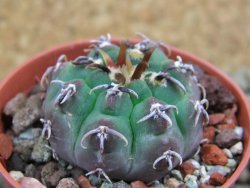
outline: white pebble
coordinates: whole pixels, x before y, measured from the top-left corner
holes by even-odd
[[[171,172],[171,176],[177,179],[178,180],[183,181],[183,177],[180,171],[178,170],[172,170]]]
[[[228,159],[228,164],[227,162],[226,166],[232,169],[234,169],[236,167],[237,163],[234,159]]]
[[[231,169],[229,167],[218,165],[213,166],[211,165],[207,165],[206,167],[209,175],[213,174],[213,173],[217,172],[225,176],[231,172]]]
[[[203,177],[207,176],[207,174],[206,167],[202,165],[200,169],[200,173],[201,177]]]
[[[194,188],[198,188],[198,185],[196,180],[189,179],[185,184],[187,187]]]
[[[185,182],[190,181],[188,180],[197,181],[197,177],[193,175],[188,174],[188,175],[185,176],[184,181]]]
[[[210,178],[210,176],[208,175],[201,177],[200,180],[201,183],[208,183]]]
[[[193,159],[190,159],[186,161],[190,163],[196,168],[194,169],[200,169],[200,163],[197,161]]]
[[[200,174],[200,170],[199,169],[195,169],[197,170],[194,170],[193,175],[197,176],[197,178]]]
[[[230,148],[230,152],[231,151],[233,155],[241,154],[243,151],[243,145],[241,141],[237,143]]]
[[[234,132],[238,135],[239,135],[241,139],[243,138],[244,130],[242,127],[238,127],[238,126],[234,128]]]
[[[226,156],[231,159],[232,157],[233,159],[233,154],[232,153],[229,149],[225,148],[224,150],[223,148],[223,152],[227,155]]]
[[[12,178],[16,181],[20,181],[24,176],[24,174],[20,171],[10,171],[9,173]]]

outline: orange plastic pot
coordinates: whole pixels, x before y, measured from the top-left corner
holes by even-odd
[[[69,59],[73,59],[78,56],[83,54],[83,50],[89,47],[89,40],[84,40],[82,41],[78,41],[63,45],[44,52],[40,54],[29,60],[11,74],[4,80],[0,83],[0,113],[2,113],[3,108],[7,101],[14,97],[18,92],[22,92],[27,91],[36,83],[36,77],[40,78],[41,76],[48,66],[54,65],[58,57],[62,54],[66,54]],[[184,61],[188,61],[200,66],[203,70],[209,74],[214,76],[224,84],[233,94],[237,98],[239,109],[238,116],[237,116],[239,124],[245,129],[244,134],[244,150],[242,159],[239,164],[239,165],[235,171],[225,183],[223,187],[227,188],[233,185],[241,173],[247,165],[250,154],[250,110],[249,106],[248,101],[245,96],[241,90],[229,77],[209,63],[195,56],[174,47],[168,47],[171,49],[171,53],[170,57],[175,58],[177,54],[182,57]],[[12,186],[18,188],[22,188],[16,181],[12,179],[7,171],[4,166],[4,159],[0,164],[0,172],[6,181]],[[2,121],[0,118],[0,132],[4,132],[4,126]],[[114,39],[113,42],[118,43],[121,39]],[[167,49],[165,49],[167,54]]]

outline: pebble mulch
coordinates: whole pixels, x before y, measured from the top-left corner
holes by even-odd
[[[87,178],[84,175],[86,172],[59,159],[50,147],[48,141],[42,137],[42,124],[38,121],[42,116],[41,107],[44,94],[36,86],[29,96],[22,93],[17,94],[13,99],[9,101],[4,110],[4,121],[7,127],[12,127],[6,132],[13,140],[14,145],[13,152],[7,163],[7,167],[12,177],[25,187],[49,187],[63,188],[68,187],[79,188],[92,187],[111,188],[118,187],[129,188],[158,187],[156,188],[173,187],[213,187],[222,185],[234,170],[237,166],[241,158],[241,154],[243,150],[242,138],[243,134],[243,129],[237,123],[236,116],[237,108],[235,99],[219,82],[208,76],[201,73],[203,76],[202,83],[206,88],[209,101],[214,107],[209,109],[210,117],[209,124],[203,127],[204,137],[199,149],[194,157],[184,162],[178,167],[174,169],[167,176],[160,180],[147,185],[140,181],[136,181],[129,184],[123,181],[115,182],[112,185],[107,182],[103,181],[92,175]],[[249,174],[244,174],[240,178],[238,183],[249,182]],[[212,96],[216,93],[224,93],[218,97]],[[219,107],[214,104],[220,103]]]

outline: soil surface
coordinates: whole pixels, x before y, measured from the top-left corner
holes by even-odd
[[[14,146],[12,154],[7,162],[7,167],[12,177],[24,185],[29,184],[42,188],[44,185],[49,188],[58,187],[89,187],[94,186],[103,188],[106,187],[110,188],[117,187],[163,187],[165,186],[176,187],[180,186],[185,187],[195,187],[208,185],[215,186],[221,186],[235,169],[240,161],[243,148],[242,139],[244,130],[238,125],[236,117],[237,109],[237,102],[235,98],[219,81],[212,77],[207,75],[197,67],[199,80],[203,85],[207,91],[207,98],[211,104],[209,108],[209,120],[208,125],[204,125],[203,132],[204,136],[199,149],[194,157],[184,162],[178,167],[172,170],[170,174],[166,175],[163,179],[155,181],[147,185],[140,181],[131,182],[130,184],[123,181],[115,182],[111,185],[107,180],[98,178],[95,173],[85,178],[86,172],[63,161],[56,155],[46,139],[43,135],[43,126],[39,119],[42,118],[41,107],[44,94],[36,85],[28,96],[20,93],[7,103],[3,115],[6,127],[9,127],[6,134],[13,139]],[[216,104],[220,104],[219,109]]]

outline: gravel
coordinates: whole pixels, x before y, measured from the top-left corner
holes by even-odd
[[[47,147],[46,146],[50,145],[49,144],[47,140],[41,136],[40,136],[38,140],[35,142],[31,155],[31,159],[38,163],[47,162],[51,159],[52,153],[51,155],[51,150]]]
[[[77,184],[73,178],[65,178],[61,179],[56,187],[57,188],[80,188],[78,184]]]
[[[23,131],[32,126],[32,124],[40,119],[42,114],[42,109],[41,111],[42,105],[42,101],[39,93],[34,95],[31,95],[26,101],[24,106],[21,108],[20,106],[19,109],[13,114],[13,118],[12,122],[13,124],[12,129],[15,134],[18,135]]]
[[[4,114],[10,116],[14,116],[14,114],[20,110],[25,104],[27,99],[27,96],[23,93],[18,93],[16,96],[7,103],[4,109]]]
[[[239,134],[238,135],[234,129],[226,129],[224,130],[223,130],[216,136],[215,141],[217,144],[219,146],[223,148],[228,148],[232,146],[236,143],[241,140],[241,136]]]
[[[206,134],[209,138],[207,142],[201,145],[201,148],[213,147],[217,152],[212,164],[205,162],[200,154],[183,162],[190,165],[185,165],[181,168],[176,168],[161,181],[152,182],[149,186],[160,188],[165,186],[184,187],[190,187],[194,188],[204,184],[219,185],[225,181],[225,176],[229,176],[235,169],[243,151],[242,136],[244,130],[238,126],[235,117],[236,110],[234,109],[235,99],[230,92],[224,88],[213,78],[206,76],[203,82],[208,91],[208,100],[212,105],[210,113],[213,113],[213,119],[208,126],[204,127],[204,131],[210,131]],[[35,91],[34,94],[28,97],[23,94],[19,94],[7,104],[4,113],[9,116],[13,116],[13,124],[12,131],[16,134],[13,134],[15,147],[12,156],[7,162],[8,169],[14,173],[17,171],[27,177],[32,177],[36,178],[48,188],[52,187],[63,188],[80,186],[79,177],[87,173],[78,168],[73,167],[62,160],[58,161],[52,158],[52,150],[45,145],[49,145],[48,141],[41,136],[42,125],[37,122],[41,116],[41,94]],[[88,181],[94,186],[105,188],[108,187],[115,187],[128,188],[138,186],[147,186],[142,182],[136,181],[129,184],[123,181],[115,182],[112,185],[106,182],[101,181],[94,174],[84,180]],[[248,167],[239,178],[236,187],[240,188],[250,184],[250,167]],[[217,95],[221,92],[219,100],[213,97],[213,93]],[[221,164],[221,157],[216,155],[223,155],[225,159]],[[248,86],[243,87],[248,91]],[[218,107],[212,107],[216,103]],[[226,116],[222,115],[225,110]]]
[[[57,185],[62,178],[67,177],[68,173],[64,168],[60,166],[61,165],[55,162],[50,162],[43,166],[41,173],[41,179],[42,183],[48,187],[53,187],[57,186]]]

